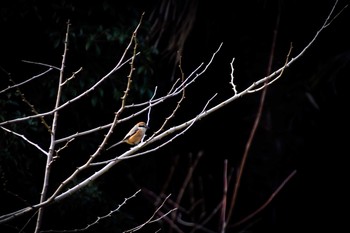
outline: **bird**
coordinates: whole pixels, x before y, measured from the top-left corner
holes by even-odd
[[[122,140],[114,144],[105,150],[108,150],[122,143],[126,143],[130,145],[136,145],[140,143],[144,136],[146,132],[149,128],[148,126],[145,122],[141,121],[142,122],[139,122],[128,132]]]

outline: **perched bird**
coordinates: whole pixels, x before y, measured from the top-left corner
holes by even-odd
[[[120,143],[124,143],[124,142],[130,145],[136,145],[140,143],[143,138],[145,134],[147,129],[149,128],[146,124],[145,122],[139,122],[128,132],[124,138],[124,139],[106,149],[108,150],[120,144]]]

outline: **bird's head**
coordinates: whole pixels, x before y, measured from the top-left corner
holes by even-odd
[[[149,126],[144,122],[140,122],[136,125],[140,128],[150,129],[149,128]]]

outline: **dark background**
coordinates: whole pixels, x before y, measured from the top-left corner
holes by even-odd
[[[165,94],[179,74],[176,52],[181,50],[183,71],[187,76],[202,62],[207,63],[215,50],[224,43],[208,71],[186,91],[186,97],[175,117],[170,121],[171,125],[193,118],[214,94],[218,93],[211,106],[233,95],[230,84],[230,63],[235,57],[234,68],[235,81],[239,92],[267,74],[269,58],[273,56],[272,70],[283,67],[291,42],[293,46],[291,57],[296,56],[312,39],[328,15],[335,1],[123,1],[97,1],[90,3],[70,1],[2,1],[0,24],[2,33],[0,47],[1,89],[13,84],[10,79],[18,83],[44,71],[43,67],[21,62],[27,60],[60,66],[67,20],[71,22],[71,33],[66,65],[66,76],[83,66],[80,77],[68,86],[62,97],[64,101],[76,96],[109,71],[122,53],[143,11],[145,15],[138,37],[140,55],[137,60],[132,92],[128,103],[144,101],[150,97],[155,86],[159,86],[159,94]],[[349,52],[349,10],[347,7],[322,33],[302,57],[286,70],[282,78],[268,88],[261,120],[248,155],[234,212],[229,224],[233,224],[258,209],[294,170],[295,175],[263,210],[253,218],[237,227],[229,226],[227,232],[292,232],[324,230],[335,232],[346,228],[348,169],[347,165],[349,116],[348,106]],[[156,152],[121,163],[90,186],[62,202],[47,208],[43,230],[82,228],[117,207],[123,200],[141,188],[142,192],[111,218],[104,219],[87,232],[120,232],[145,221],[155,210],[155,196],[171,194],[171,199],[175,201],[194,161],[201,155],[180,205],[186,210],[190,210],[194,200],[200,201],[191,213],[181,210],[182,218],[189,222],[200,223],[201,214],[210,215],[222,198],[224,160],[228,161],[229,170],[234,170],[229,186],[229,197],[232,193],[238,168],[257,113],[261,92],[244,97],[226,106],[197,123],[184,135]],[[45,160],[37,151],[12,135],[1,131],[0,154],[1,189],[0,214],[4,214],[22,207],[38,202]],[[119,106],[118,101],[122,93],[128,71],[127,66],[104,83],[99,90],[63,111],[60,115],[58,137],[62,137],[110,122]],[[77,139],[63,152],[52,171],[51,191],[95,150],[105,131]],[[57,73],[51,73],[46,77],[23,86],[20,90],[39,112],[50,110],[53,106]],[[32,113],[15,90],[0,94],[0,122]],[[24,135],[48,149],[48,136],[46,130],[39,121],[32,120],[27,123],[6,126]],[[177,100],[153,109],[148,136],[160,126],[176,104]],[[27,215],[0,226],[1,232],[19,232],[31,216]],[[219,232],[220,213],[216,213],[200,232]],[[143,232],[154,232],[160,228],[165,232],[171,232],[171,225],[165,220],[143,228]],[[111,139],[117,141],[136,121],[146,119],[145,115],[122,125]],[[36,221],[32,220],[23,228],[23,232],[31,232]],[[182,232],[189,232],[194,228],[177,223]],[[339,1],[335,11],[336,15],[348,1]],[[129,148],[122,145],[113,152],[118,153]],[[113,157],[112,151],[103,156]],[[273,48],[274,32],[277,36]],[[124,117],[131,113],[125,110]]]

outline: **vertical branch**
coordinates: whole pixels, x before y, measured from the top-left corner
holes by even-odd
[[[185,98],[185,88],[183,88],[182,93],[182,94],[179,101],[178,101],[176,106],[170,115],[171,116],[166,117],[166,118],[162,125],[154,134],[155,135],[161,132],[169,121],[169,120],[175,116],[175,114],[180,107],[180,106],[182,102]],[[180,54],[179,57],[179,69],[181,76],[181,81],[183,85],[185,81],[185,75],[182,68],[182,59]]]
[[[46,199],[49,182],[51,167],[51,163],[52,165],[55,143],[55,136],[57,127],[58,115],[58,111],[54,111],[54,116],[52,122],[51,137],[51,141],[48,155],[47,156],[43,185],[41,194],[40,199],[40,203],[44,202]],[[62,91],[62,87],[64,71],[66,56],[68,49],[68,39],[70,23],[68,19],[67,26],[67,28],[66,35],[64,43],[64,52],[62,58],[60,73],[58,86],[55,107],[54,105],[54,109],[55,109],[59,108]],[[38,211],[37,221],[36,222],[35,233],[39,233],[40,231],[43,215],[44,207],[40,207]]]
[[[227,200],[227,196],[228,184],[227,179],[228,181],[227,173],[228,163],[227,159],[225,159],[224,164],[223,180],[223,184],[224,188],[223,191],[223,195],[221,207],[221,219],[220,217],[221,224],[220,222],[221,228],[221,233],[224,233],[226,228],[226,214]]]
[[[241,181],[243,172],[248,155],[253,140],[257,129],[260,122],[263,109],[265,101],[268,84],[267,86],[265,82],[260,99],[259,105],[256,117],[251,131],[247,142],[245,148],[244,152],[239,168],[238,168],[236,181],[234,186],[233,195],[232,197],[230,209],[229,209],[226,221],[226,226],[230,220],[233,210],[235,206],[239,188],[240,186]],[[271,74],[271,69],[273,61],[275,49],[276,39],[277,41],[277,35],[280,18],[280,10],[279,12],[276,21],[275,30],[274,30],[272,43],[267,71],[267,75]]]
[[[46,201],[46,202],[50,202],[54,200],[64,187],[71,181],[83,170],[89,167],[92,161],[99,155],[102,148],[102,146],[100,146],[90,157],[88,161],[84,164],[76,169],[68,178],[61,182],[59,186],[53,193]],[[118,122],[118,118],[120,113],[123,111],[124,107],[121,107],[115,114],[114,118],[112,123],[110,124],[108,133],[106,135],[103,139],[102,143],[99,145],[105,145],[113,131],[114,128]],[[141,24],[141,21],[140,21],[131,38],[129,43],[122,56],[122,60],[125,56],[125,55],[129,50],[136,36],[136,33]],[[85,184],[85,182],[81,182],[80,184],[75,186],[77,190],[89,183],[88,180]],[[131,60],[131,69],[133,69],[134,58],[136,55],[134,51],[133,55],[133,57]],[[128,86],[125,91],[127,93],[123,95],[126,96],[128,91]],[[129,75],[131,78],[132,74],[131,70]],[[114,161],[114,163],[118,163],[120,161]],[[115,66],[118,67],[119,65]],[[116,69],[115,67],[113,70]],[[65,192],[69,193],[68,191]],[[133,50],[135,51],[136,49]]]
[[[158,205],[161,200],[161,198],[164,194],[165,196],[166,191],[170,184],[171,180],[174,176],[175,171],[178,164],[179,159],[179,155],[177,155],[173,160],[172,165],[169,170],[168,176],[163,184],[162,188],[160,192],[160,194],[157,198],[157,199],[154,204],[154,205]]]
[[[127,81],[126,90],[125,88],[124,94],[121,98],[122,102],[121,108],[119,109],[124,109],[126,101],[126,99],[131,88],[132,79],[132,75],[135,69],[134,67],[134,63],[136,52],[137,44],[138,46],[136,35],[136,30],[133,32],[132,39],[134,42],[134,44],[133,55],[129,64],[130,64],[130,71],[127,77],[128,80]]]
[[[131,37],[130,41],[127,47],[124,52],[123,56],[121,57],[124,57],[133,43],[134,42],[133,54],[131,58],[130,65],[130,71],[127,77],[127,82],[126,87],[124,91],[124,95],[121,98],[121,106],[117,112],[115,112],[115,115],[111,126],[106,136],[105,136],[101,145],[105,145],[117,124],[120,114],[124,111],[128,94],[131,88],[132,78],[133,73],[135,69],[134,66],[135,59],[137,52],[138,43],[137,42],[137,34],[138,30],[141,25],[144,14],[145,13],[143,13],[139,22]],[[98,153],[93,154],[88,162],[89,165]]]
[[[116,114],[118,116],[124,110],[126,102],[126,99],[131,88],[132,79],[132,75],[135,69],[134,66],[135,56],[136,58],[138,44],[137,39],[137,32],[139,28],[141,25],[144,14],[144,12],[141,16],[141,18],[138,25],[137,26],[132,35],[131,40],[128,47],[125,51],[125,54],[128,50],[129,46],[131,46],[133,41],[134,41],[133,55],[130,62],[130,71],[127,77],[128,79],[126,88],[124,92],[124,94],[121,98],[122,101],[120,109]]]

